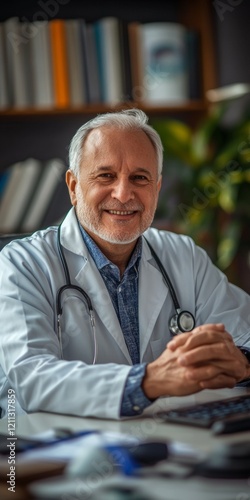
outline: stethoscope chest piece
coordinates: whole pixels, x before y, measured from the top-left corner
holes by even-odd
[[[195,320],[193,315],[188,311],[181,311],[178,309],[175,315],[170,319],[169,324],[169,328],[172,335],[178,335],[176,334],[182,333],[189,332],[193,330],[195,326]]]

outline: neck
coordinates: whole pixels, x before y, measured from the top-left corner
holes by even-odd
[[[104,245],[98,243],[99,248],[108,259],[119,268],[121,277],[123,275],[130,259],[132,253],[136,245],[136,241],[129,244],[115,244],[104,242]]]

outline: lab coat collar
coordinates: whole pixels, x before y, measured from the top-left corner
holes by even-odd
[[[74,207],[72,207],[67,214],[61,225],[61,245],[66,249],[74,253],[75,254],[83,256],[86,252],[85,251],[85,245],[83,245],[83,241],[80,230]]]

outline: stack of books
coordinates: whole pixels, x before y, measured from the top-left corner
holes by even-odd
[[[31,232],[45,227],[56,222],[65,215],[70,206],[70,201],[64,177],[65,177],[66,166],[62,160],[58,158],[54,158],[45,162],[42,162],[34,158],[27,158],[26,160],[13,164],[5,171],[0,176],[0,231],[2,234],[9,233],[22,233]]]

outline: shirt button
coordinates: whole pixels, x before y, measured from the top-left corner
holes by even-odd
[[[120,293],[122,291],[122,287],[120,286],[119,285],[118,292]]]
[[[134,405],[133,408],[133,410],[137,412],[140,411],[140,407],[138,405]]]

